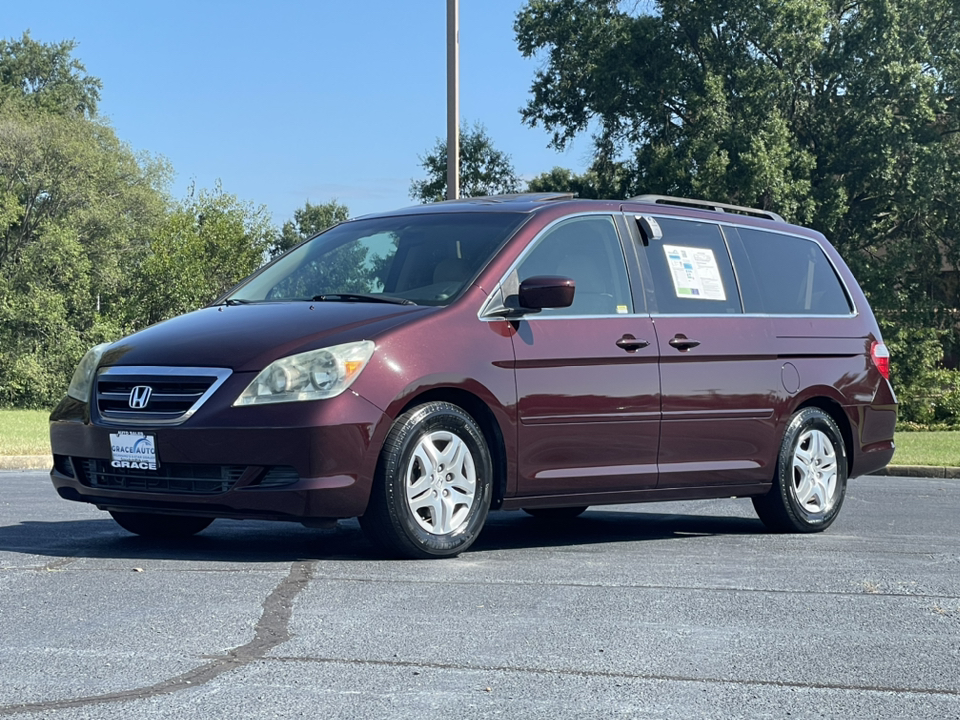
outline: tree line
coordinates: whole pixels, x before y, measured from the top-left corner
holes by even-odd
[[[960,8],[954,0],[663,0],[641,3],[618,0],[528,0],[515,19],[518,51],[540,61],[521,120],[548,130],[558,151],[588,135],[593,159],[584,174],[557,167],[524,182],[481,124],[462,127],[461,186],[463,196],[522,191],[569,191],[585,197],[623,198],[649,192],[711,199],[772,210],[826,234],[851,266],[872,303],[893,354],[893,371],[903,419],[922,426],[960,425],[960,373],[952,369],[960,355]],[[271,257],[350,213],[337,201],[302,207],[279,231],[271,226],[266,209],[243,202],[216,186],[173,201],[168,192],[171,169],[162,159],[132,152],[95,113],[102,86],[72,55],[73,42],[43,46],[25,34],[20,40],[0,41],[0,406],[44,407],[57,399],[85,347],[204,304]],[[446,143],[440,140],[419,159],[425,177],[412,182],[409,195],[420,203],[444,199]]]
[[[173,199],[169,192],[172,169],[164,159],[132,151],[96,113],[102,85],[73,54],[74,42],[38,43],[26,32],[20,39],[0,40],[0,407],[39,408],[53,406],[65,390],[79,357],[93,344],[108,341],[209,302],[272,257],[349,215],[346,207],[334,201],[316,205],[308,203],[277,231],[265,207],[242,201],[217,186],[211,189],[191,188],[184,199]]]

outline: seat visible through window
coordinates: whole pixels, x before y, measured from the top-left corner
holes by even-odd
[[[576,286],[573,304],[567,308],[544,309],[543,315],[612,315],[632,312],[632,304],[624,259],[618,235],[612,218],[608,216],[585,216],[564,222],[549,230],[519,266],[519,280],[542,275],[562,276],[572,278]]]

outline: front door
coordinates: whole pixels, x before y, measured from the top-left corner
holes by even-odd
[[[657,342],[651,318],[645,313],[636,313],[617,225],[611,215],[590,214],[561,221],[547,229],[517,267],[517,281],[540,275],[572,277],[576,285],[573,305],[567,308],[547,309],[516,321],[515,347],[518,400],[519,494],[524,495],[609,492],[654,487],[657,480],[656,461],[659,437],[660,389]]]

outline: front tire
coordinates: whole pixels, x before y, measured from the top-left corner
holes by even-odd
[[[372,542],[391,556],[411,558],[429,558],[452,557],[467,549],[478,537],[489,511],[492,495],[492,461],[483,434],[471,416],[458,406],[445,402],[430,402],[411,409],[395,420],[382,450],[368,508],[360,520],[362,528]]]
[[[157,514],[153,513],[142,513],[110,511],[111,516],[121,527],[130,532],[145,537],[163,539],[173,539],[190,537],[203,530],[213,522],[214,518]]]
[[[844,500],[848,468],[844,443],[839,429],[833,419],[819,408],[809,407],[796,412],[788,423],[780,449],[773,486],[767,495],[754,497],[753,505],[762,522],[772,531],[805,533],[820,532],[830,526],[837,516]]]

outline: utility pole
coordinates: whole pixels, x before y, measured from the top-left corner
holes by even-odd
[[[459,195],[459,5],[459,0],[447,0],[447,199],[457,199]]]

